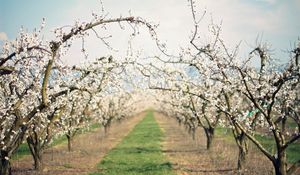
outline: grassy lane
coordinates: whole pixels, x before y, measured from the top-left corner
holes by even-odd
[[[104,174],[111,175],[125,175],[132,174],[136,175],[140,174],[142,175],[149,174],[156,174],[169,175],[174,174],[172,170],[170,162],[168,162],[162,152],[160,143],[162,139],[163,135],[161,130],[155,120],[153,116],[153,112],[148,112],[145,118],[138,124],[135,127],[123,140],[120,144],[109,152],[105,157],[97,166],[99,172],[92,173],[89,175],[100,175]]]

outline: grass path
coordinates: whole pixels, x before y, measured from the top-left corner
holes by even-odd
[[[161,147],[161,143],[163,136],[163,134],[159,126],[155,120],[153,116],[153,112],[148,112],[144,119],[138,124],[135,127],[123,140],[120,144],[109,152],[105,157],[98,165],[98,172],[93,173],[89,175],[109,174],[110,175],[125,175],[132,174],[136,175],[140,174],[142,175],[159,174],[166,175],[170,174],[174,174],[172,170],[171,164],[167,161],[165,157],[162,153]]]

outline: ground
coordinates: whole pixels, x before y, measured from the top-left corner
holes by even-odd
[[[42,175],[68,175],[87,174],[91,172],[95,171],[96,165],[104,156],[107,152],[118,144],[133,128],[143,117],[146,113],[142,113],[138,115],[128,119],[124,120],[120,123],[114,123],[110,129],[108,134],[105,136],[102,128],[80,135],[74,139],[73,146],[73,151],[69,152],[67,150],[67,145],[65,144],[59,145],[54,147],[47,150],[44,155],[45,169]],[[31,156],[26,156],[18,160],[12,161],[12,170],[14,175],[31,175],[36,173],[32,169],[33,162]],[[35,174],[41,174],[40,172]]]
[[[194,140],[187,132],[184,127],[179,125],[174,119],[166,117],[158,113],[154,113],[154,117],[162,132],[162,136],[160,144],[160,148],[164,158],[163,159],[167,160],[175,173],[179,175],[193,175],[200,174],[204,175],[229,174],[238,174],[236,173],[238,151],[234,141],[229,141],[220,136],[216,136],[211,151],[206,150],[204,131],[198,129]],[[114,123],[110,129],[109,133],[105,136],[101,128],[78,136],[74,140],[74,150],[68,153],[66,144],[61,144],[46,150],[44,157],[44,161],[46,165],[45,171],[41,174],[48,175],[52,174],[63,175],[88,174],[99,171],[105,159],[103,156],[113,154],[112,148],[122,147],[122,142],[132,133],[133,129],[144,117],[146,114],[145,112],[119,123]],[[250,149],[244,173],[249,175],[256,174],[265,174],[263,175],[273,174],[273,168],[271,162],[266,159],[253,145],[250,145]],[[12,162],[13,173],[18,175],[25,174],[30,175],[36,173],[32,169],[32,160],[31,156],[26,156]],[[294,174],[300,174],[300,170]],[[143,145],[139,143],[139,148]],[[147,172],[146,174],[156,174]]]
[[[230,143],[222,138],[216,137],[210,151],[206,151],[206,145],[204,131],[200,130],[197,130],[195,140],[187,133],[183,126],[179,126],[178,122],[170,118],[165,117],[160,114],[156,113],[155,116],[160,125],[163,129],[166,137],[163,143],[163,146],[165,154],[169,159],[172,163],[174,169],[176,170],[177,174],[187,175],[194,175],[198,174],[205,175],[230,174],[237,174],[236,170],[237,164],[237,157],[238,155],[237,148],[234,142]],[[258,152],[251,148],[249,153],[247,165],[245,174],[253,175],[254,174],[265,174],[263,175],[273,174],[272,164],[263,156]]]

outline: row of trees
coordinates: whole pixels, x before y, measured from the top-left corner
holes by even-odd
[[[248,58],[239,58],[238,53],[239,47],[228,48],[222,38],[220,26],[215,24],[209,25],[210,41],[205,43],[198,38],[202,38],[199,33],[201,20],[206,14],[198,15],[194,9],[195,2],[191,0],[190,5],[194,28],[188,47],[181,50],[179,56],[169,55],[157,37],[153,26],[140,18],[126,17],[107,19],[105,15],[93,15],[93,19],[87,23],[77,23],[69,30],[63,27],[55,30],[56,39],[49,42],[44,41],[41,32],[44,26],[32,33],[21,31],[18,38],[14,41],[5,43],[0,58],[0,124],[1,174],[5,175],[10,173],[10,159],[23,141],[27,141],[34,160],[35,169],[43,169],[42,156],[44,150],[56,135],[66,135],[68,142],[68,149],[72,150],[72,139],[80,129],[96,122],[100,123],[107,131],[113,120],[120,120],[145,109],[152,99],[156,99],[154,107],[168,116],[176,118],[180,123],[184,123],[193,137],[197,128],[202,128],[207,138],[207,149],[210,149],[213,142],[216,127],[227,127],[231,129],[239,151],[237,166],[241,174],[247,155],[249,142],[253,143],[273,164],[276,175],[284,175],[292,173],[295,169],[299,161],[288,167],[286,149],[300,139],[299,97],[299,83],[300,77],[299,66],[300,44],[291,50],[289,62],[283,66],[275,65],[273,59],[269,54],[267,46],[260,43],[249,54]],[[123,23],[129,25],[132,30],[131,37],[136,36],[138,27],[143,26],[147,28],[159,50],[163,53],[163,57],[155,57],[140,61],[139,58],[115,58],[111,56],[98,58],[91,62],[71,67],[64,65],[60,61],[72,45],[75,38],[83,41],[90,32],[108,47],[108,43],[97,31],[97,27],[103,28],[112,23]],[[273,139],[276,146],[276,152],[270,152],[254,135],[263,134]],[[252,64],[254,59],[259,61],[259,66]],[[82,52],[86,55],[86,49],[82,47]]]
[[[159,110],[168,116],[175,117],[180,123],[184,123],[194,138],[195,128],[203,128],[207,139],[207,149],[210,149],[214,138],[214,131],[216,127],[222,127],[231,128],[235,140],[239,150],[239,154],[237,167],[242,172],[248,150],[248,143],[251,142],[273,163],[276,174],[291,174],[299,164],[299,160],[288,168],[286,151],[289,146],[297,143],[300,137],[299,98],[299,77],[299,66],[297,62],[299,58],[299,47],[294,50],[292,58],[288,65],[283,68],[271,68],[269,64],[264,64],[258,69],[245,62],[239,63],[229,57],[219,56],[215,55],[214,49],[191,58],[191,60],[184,59],[184,61],[162,61],[166,64],[179,64],[183,67],[181,77],[176,73],[163,70],[159,73],[166,75],[165,82],[150,84],[150,88],[163,94],[156,99],[161,102],[158,106],[162,108]],[[263,135],[272,139],[276,146],[275,152],[271,152],[254,136]],[[264,60],[266,52],[259,46],[254,50],[260,59]],[[192,75],[185,72],[190,69],[198,73]]]
[[[130,109],[127,105],[137,105],[139,96],[129,94],[125,91],[134,91],[134,89],[121,88],[125,85],[122,80],[123,72],[128,64],[130,67],[130,58],[125,59],[116,59],[111,56],[107,57],[101,57],[91,62],[72,67],[62,64],[61,61],[71,46],[73,41],[77,39],[84,41],[85,37],[92,33],[106,46],[111,47],[96,29],[100,28],[105,29],[105,26],[114,23],[120,24],[122,30],[121,23],[127,24],[132,31],[130,35],[132,39],[140,26],[146,27],[153,38],[155,39],[154,27],[139,17],[123,17],[107,19],[105,13],[98,15],[93,14],[93,19],[89,22],[76,22],[71,29],[63,27],[55,29],[56,39],[48,42],[43,39],[42,31],[44,27],[44,22],[40,28],[31,33],[26,32],[22,29],[18,37],[13,41],[4,43],[0,59],[0,148],[1,152],[0,157],[1,161],[0,168],[2,175],[10,174],[10,160],[12,156],[23,142],[27,141],[34,160],[34,166],[38,171],[43,169],[42,157],[43,153],[53,138],[59,135],[66,135],[68,142],[68,149],[71,150],[71,141],[75,134],[82,128],[87,128],[91,123],[99,122],[107,129],[113,120],[120,119],[130,116],[138,112],[138,108]],[[85,48],[82,48],[82,53],[86,54]]]
[[[213,142],[215,128],[218,126],[231,128],[239,153],[237,166],[240,173],[242,173],[248,150],[248,143],[251,142],[271,161],[274,166],[275,175],[284,175],[293,173],[300,162],[300,158],[295,164],[288,166],[286,151],[289,146],[296,143],[300,136],[300,121],[299,114],[300,110],[299,106],[300,100],[300,69],[299,71],[300,44],[296,44],[294,48],[289,52],[289,56],[287,64],[283,65],[278,65],[274,58],[270,56],[269,49],[266,44],[258,43],[256,47],[250,52],[248,58],[240,58],[238,55],[239,46],[233,48],[228,48],[222,39],[221,26],[212,23],[209,27],[211,41],[204,43],[198,39],[204,37],[199,35],[199,27],[201,20],[197,20],[197,15],[194,9],[194,2],[190,1],[192,15],[194,22],[194,31],[191,37],[190,43],[190,47],[183,49],[182,53],[177,57],[160,58],[156,56],[156,61],[160,62],[161,66],[149,65],[144,72],[149,79],[149,88],[163,94],[158,97],[160,110],[169,116],[174,117],[181,123],[185,124],[192,135],[197,128],[203,128],[207,139],[207,149],[210,149]],[[275,152],[270,152],[255,136],[258,135],[265,135],[273,140],[275,144]],[[260,64],[253,64],[256,60]]]

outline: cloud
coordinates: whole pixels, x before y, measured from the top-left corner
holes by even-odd
[[[276,0],[257,0],[255,1],[262,2],[270,4],[275,4],[276,2]]]
[[[0,32],[0,41],[3,41],[8,40],[7,34],[4,32]]]
[[[246,0],[242,1],[236,0],[219,0],[218,2],[207,0],[202,0],[196,2],[196,8],[198,16],[202,15],[203,11],[207,11],[206,16],[200,24],[199,30],[202,43],[210,40],[211,33],[208,32],[208,26],[211,22],[211,17],[218,25],[222,20],[222,37],[229,47],[233,47],[241,41],[245,41],[245,49],[241,49],[241,54],[246,49],[255,42],[258,35],[262,35],[262,39],[272,43],[274,48],[284,48],[299,34],[298,30],[300,24],[295,22],[300,6],[299,0],[292,0],[289,2],[274,0],[254,0],[256,1]],[[189,46],[188,40],[193,29],[193,23],[189,6],[187,1],[177,0],[167,0],[163,1],[155,0],[147,0],[142,3],[138,0],[126,0],[122,1],[114,0],[103,0],[105,10],[108,14],[107,18],[132,15],[135,16],[140,16],[155,24],[159,24],[157,31],[160,40],[167,43],[168,51],[176,55],[179,47]],[[101,7],[98,0],[84,1],[77,0],[60,14],[60,20],[57,21],[56,26],[62,26],[66,24],[72,24],[75,18],[81,21],[89,21],[92,17],[91,12],[101,13]],[[102,30],[98,28],[99,34],[104,36],[113,35],[110,39],[110,43],[115,49],[119,50],[120,58],[125,56],[128,43],[128,36],[132,30],[124,25],[127,30],[123,30],[117,25],[111,25],[107,26],[107,30]],[[100,55],[102,56],[110,53],[91,31],[91,37],[87,39],[85,44],[89,52],[89,58],[93,58]],[[137,50],[141,49],[148,55],[157,53],[152,39],[144,31],[144,35],[141,34],[135,38],[132,47]],[[79,40],[66,55],[65,59],[68,63],[73,64],[83,61],[80,53],[81,45]],[[140,33],[145,30],[142,26]]]

